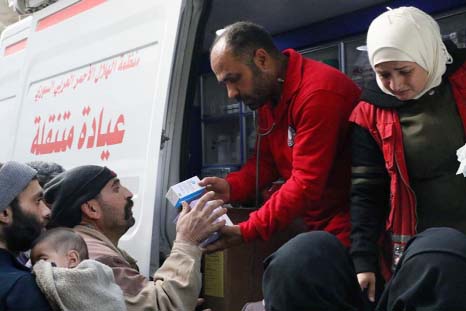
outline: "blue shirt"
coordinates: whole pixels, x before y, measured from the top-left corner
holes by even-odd
[[[44,296],[38,287],[30,271],[30,269],[19,263],[13,255],[4,249],[0,249],[0,311],[5,311],[9,310],[14,311],[47,311],[51,310],[49,305]]]

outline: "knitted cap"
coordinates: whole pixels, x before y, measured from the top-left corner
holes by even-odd
[[[116,177],[115,173],[106,167],[90,165],[76,167],[57,176],[45,185],[45,191],[44,196],[47,203],[52,203],[52,215],[49,223],[49,227],[65,226],[66,227],[73,227],[81,222],[81,205],[86,202],[96,197],[102,189],[112,178]]]
[[[7,161],[0,169],[0,212],[6,209],[9,205],[28,185],[32,179],[36,176],[37,172],[33,169],[27,165],[18,162],[12,161]]]

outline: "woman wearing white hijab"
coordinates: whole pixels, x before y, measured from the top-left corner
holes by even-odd
[[[352,137],[351,242],[350,255],[334,235],[325,232],[311,231],[289,241],[265,261],[263,287],[267,311],[272,310],[267,303],[272,297],[277,308],[273,310],[287,311],[306,310],[344,311],[379,310],[466,310],[466,179],[457,175],[456,150],[465,144],[466,126],[466,51],[452,46],[447,49],[442,41],[438,25],[430,16],[413,7],[402,7],[382,14],[373,21],[368,31],[367,42],[370,63],[377,75],[376,81],[364,90],[360,101],[350,117],[353,127]],[[295,265],[288,265],[291,259]]]
[[[367,36],[367,45],[370,64],[376,74],[376,83],[364,90],[359,104],[352,113],[350,120],[353,124],[351,217],[352,221],[351,254],[361,289],[367,289],[370,301],[375,301],[375,286],[384,282],[383,278],[375,276],[382,274],[386,281],[390,279],[393,269],[397,269],[391,281],[386,288],[380,306],[380,310],[405,310],[422,305],[438,310],[453,310],[466,309],[466,301],[457,298],[466,295],[466,271],[445,266],[446,260],[438,259],[427,268],[419,256],[413,256],[418,262],[410,258],[411,267],[402,256],[405,251],[407,241],[418,233],[433,227],[449,227],[460,231],[458,244],[452,246],[451,253],[459,245],[466,245],[466,179],[457,174],[456,150],[465,144],[466,122],[466,52],[454,48],[448,49],[442,41],[439,27],[433,18],[415,7],[403,7],[382,13],[370,25]],[[436,245],[426,243],[420,251],[412,244],[418,255],[424,252],[441,252]],[[420,241],[427,241],[443,234],[431,229]],[[413,279],[413,266],[424,275]],[[446,282],[437,282],[443,272]],[[431,272],[440,271],[436,278]],[[400,296],[399,292],[413,294]],[[432,279],[422,278],[431,274]],[[451,286],[448,290],[439,286]]]

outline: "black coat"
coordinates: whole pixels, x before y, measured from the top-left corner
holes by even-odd
[[[29,269],[18,262],[13,255],[4,249],[0,249],[0,311],[5,311],[9,310],[14,311],[49,311],[51,309],[44,296],[38,287]]]

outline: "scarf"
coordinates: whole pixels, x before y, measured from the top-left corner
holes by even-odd
[[[414,99],[418,99],[427,92],[441,83],[442,77],[446,70],[446,64],[451,64],[453,60],[442,41],[439,27],[437,23],[432,17],[420,10],[414,7],[401,7],[396,9],[390,10],[382,14],[373,20],[368,30],[367,37],[367,45],[369,61],[374,71],[376,65],[383,62],[394,61],[408,61],[416,63],[428,72],[427,82],[425,87]],[[382,91],[389,95],[393,95],[389,90],[385,88],[377,75],[376,76],[377,83]]]

